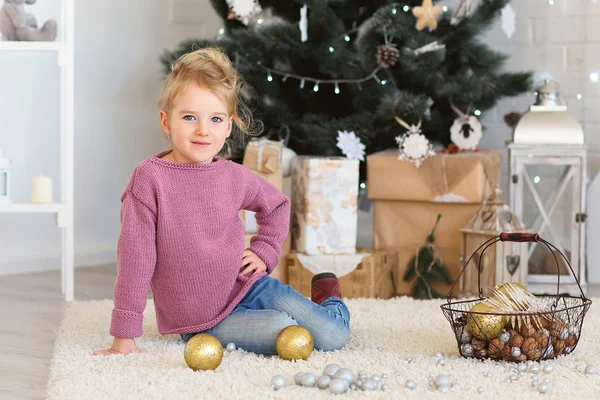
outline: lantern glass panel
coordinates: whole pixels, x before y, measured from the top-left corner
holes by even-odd
[[[524,170],[523,195],[523,223],[548,240],[561,250],[571,260],[571,247],[574,242],[572,226],[574,185],[573,180],[573,170],[571,165],[525,165]],[[529,243],[529,274],[546,275],[555,275],[557,271],[556,262],[553,255],[545,246],[538,243]],[[569,275],[568,268],[559,255],[559,270],[561,275]]]

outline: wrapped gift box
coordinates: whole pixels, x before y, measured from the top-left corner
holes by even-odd
[[[398,262],[397,251],[369,251],[365,250],[364,255],[360,256],[363,252],[356,253],[356,263],[351,271],[342,276],[338,276],[343,298],[380,298],[385,299],[393,297],[395,293],[393,273],[398,270]],[[287,258],[287,265],[288,283],[304,296],[311,297],[311,280],[315,274],[306,264],[320,264],[320,260],[314,263],[309,262],[312,257],[321,260],[325,257],[329,258],[344,257],[337,255],[304,255],[292,252]]]
[[[392,149],[367,156],[367,196],[373,200],[373,220],[374,248],[379,249],[394,249],[398,251],[398,264],[399,272],[395,274],[397,294],[404,295],[410,292],[411,283],[403,282],[402,277],[407,266],[419,247],[424,244],[435,223],[438,214],[443,215],[435,231],[436,245],[444,263],[450,271],[453,279],[457,278],[461,270],[460,257],[460,231],[478,211],[482,202],[488,199],[494,192],[500,180],[500,170],[501,154],[495,151],[468,152],[451,155],[437,155],[428,159],[418,168],[406,161],[397,159],[397,150]],[[451,286],[435,282],[434,287],[441,293],[446,294]]]
[[[398,270],[395,274],[397,294],[402,295],[409,294],[412,283],[403,282],[404,272],[411,258],[415,256],[419,247],[424,244],[435,223],[438,214],[442,215],[435,232],[435,244],[439,251],[440,256],[453,278],[457,278],[461,270],[460,255],[461,240],[460,231],[479,210],[481,204],[457,203],[437,203],[376,200],[373,205],[373,221],[374,245],[376,249],[393,249],[398,251]],[[446,294],[451,286],[439,283],[433,285],[441,294]]]
[[[418,169],[412,163],[398,159],[398,150],[390,149],[367,156],[367,192],[369,198],[380,200],[400,200],[438,202],[459,202],[480,203],[488,199],[499,185],[500,175],[501,154],[496,151],[469,152],[454,154],[440,154],[427,159],[423,163]]]
[[[270,276],[279,280],[283,283],[288,283],[288,280],[286,264],[287,257],[291,251],[291,234],[290,233],[282,244],[282,248],[278,265],[276,267],[270,275]],[[254,234],[248,234],[248,232],[245,236],[245,248],[250,248],[250,241]]]
[[[242,222],[245,228],[245,233],[256,233],[258,228],[257,223],[255,219],[255,213],[251,211],[247,210],[240,210],[238,215]],[[281,168],[278,168],[275,172],[271,173],[262,173],[255,170],[251,170],[256,174],[264,178],[274,186],[281,191],[283,191],[283,172]]]
[[[264,173],[272,173],[281,168],[281,158],[283,147],[283,143],[281,142],[269,140],[262,138],[250,141],[246,147],[243,160],[243,164],[249,168]]]
[[[295,247],[298,252],[309,254],[352,254],[356,252],[358,183],[359,175],[359,161],[340,157],[320,157],[298,156],[293,159],[292,170],[292,229]]]

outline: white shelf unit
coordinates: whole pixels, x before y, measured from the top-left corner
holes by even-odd
[[[60,162],[60,185],[61,191],[59,203],[51,204],[36,204],[20,203],[0,204],[0,213],[52,213],[56,215],[56,222],[61,231],[61,290],[65,300],[70,301],[74,300],[74,164],[74,16],[74,0],[60,0],[61,12],[61,18],[59,26],[59,36],[55,42],[14,42],[0,41],[0,51],[17,52],[57,52],[57,64],[60,68]]]

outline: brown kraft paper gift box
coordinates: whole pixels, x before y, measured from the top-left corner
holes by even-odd
[[[283,171],[280,167],[279,169],[272,173],[262,173],[255,170],[251,170],[256,174],[266,179],[270,183],[274,186],[280,191],[283,192]],[[247,233],[257,233],[248,230],[246,222],[246,214],[244,210],[239,210],[238,214]]]
[[[460,263],[460,229],[464,227],[480,208],[482,202],[494,193],[500,179],[501,154],[495,151],[470,152],[453,155],[437,155],[426,160],[420,168],[398,158],[398,150],[391,149],[367,156],[367,196],[373,200],[373,218],[374,248],[379,249],[396,249],[399,255],[398,267],[400,270],[395,275],[397,295],[409,294],[412,282],[403,282],[404,271],[419,247],[424,244],[435,223],[438,214],[443,215],[435,232],[436,245],[443,261],[450,271],[453,281],[457,278],[462,267]],[[448,292],[450,285],[438,283],[433,285],[442,295]]]

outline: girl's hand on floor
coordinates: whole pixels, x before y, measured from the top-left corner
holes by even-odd
[[[102,355],[106,356],[109,355],[120,354],[124,355],[132,353],[140,353],[140,350],[138,349],[134,339],[128,338],[121,338],[115,337],[112,345],[110,349],[100,350],[96,350],[91,354],[95,356],[98,355]]]
[[[267,270],[265,263],[259,258],[256,254],[249,250],[244,250],[241,266],[242,270],[240,272],[241,275],[245,275],[250,273],[263,272]]]

